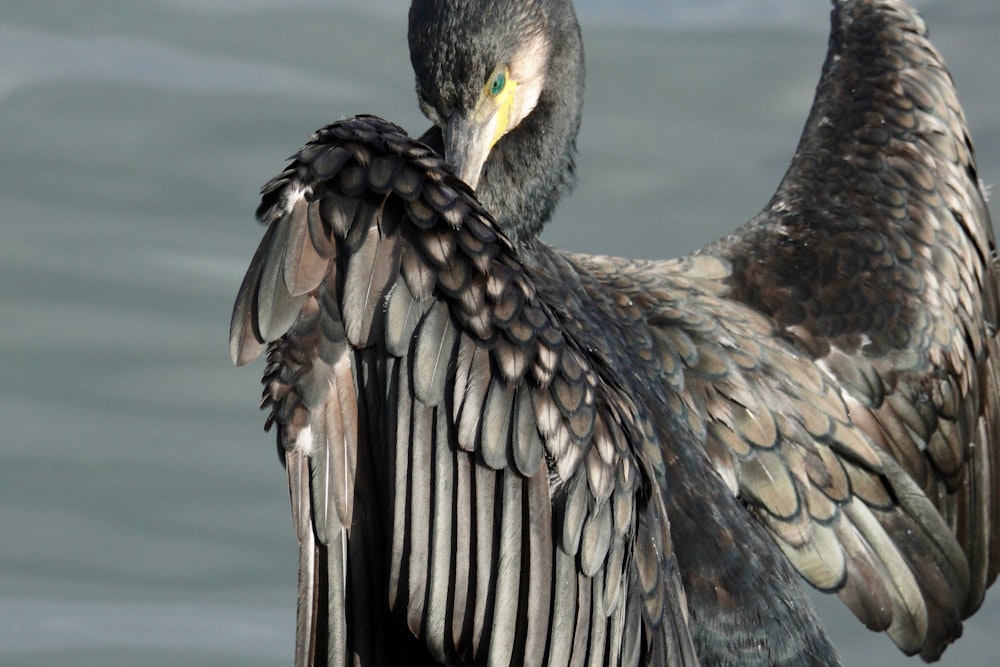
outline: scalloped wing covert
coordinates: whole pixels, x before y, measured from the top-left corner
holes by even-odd
[[[874,511],[889,500],[906,514],[896,526],[880,511],[874,513],[905,562],[914,580],[895,587],[903,595],[910,588],[906,627],[899,627],[899,603],[888,617],[874,601],[871,575],[860,572],[848,576],[840,595],[869,627],[885,627],[903,649],[933,660],[960,631],[960,620],[977,609],[1000,567],[1000,459],[995,450],[1000,439],[1000,350],[997,339],[1000,281],[993,230],[976,171],[971,141],[952,80],[916,12],[897,0],[838,3],[833,14],[830,48],[810,116],[792,164],[768,207],[745,227],[701,252],[729,261],[732,271],[720,296],[747,304],[764,314],[822,370],[823,380],[838,387],[852,426],[882,460],[881,466],[861,465],[867,479],[857,480],[857,470],[847,469],[850,490]],[[802,426],[815,437],[828,438],[826,420],[816,433],[800,411]],[[885,536],[867,537],[867,549],[877,551]],[[786,531],[779,523],[773,526],[777,536]],[[832,420],[843,433],[843,418]],[[811,568],[800,556],[800,570]],[[722,461],[722,470],[739,468]],[[821,510],[813,524],[829,513]]]
[[[318,132],[285,171],[265,186],[259,217],[270,226],[238,295],[230,345],[235,362],[247,363],[269,342],[264,397],[287,469],[301,548],[297,665],[327,658],[337,664],[351,655],[389,665],[401,658],[391,640],[405,624],[435,661],[527,662],[546,655],[552,664],[572,664],[584,659],[625,664],[696,664],[662,499],[632,449],[642,416],[629,398],[603,382],[539,297],[510,246],[469,192],[432,152],[384,121],[370,117],[345,120]]]

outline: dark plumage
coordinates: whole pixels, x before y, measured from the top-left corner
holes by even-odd
[[[269,227],[237,296],[230,343],[234,361],[244,365],[267,348],[264,401],[288,475],[301,556],[296,664],[642,664],[819,665],[839,662],[804,594],[802,581],[839,596],[870,629],[886,632],[903,651],[933,660],[961,633],[961,620],[975,611],[1000,567],[998,276],[996,249],[967,131],[950,79],[918,16],[900,0],[835,1],[830,45],[813,108],[789,170],[765,211],[734,233],[680,260],[648,262],[570,254],[536,238],[571,185],[583,90],[582,44],[569,1],[415,0],[410,12],[410,49],[422,108],[436,125],[417,142],[381,118],[357,117],[321,129],[264,190],[258,217]]]

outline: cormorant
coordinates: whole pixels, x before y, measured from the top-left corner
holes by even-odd
[[[904,652],[935,660],[980,604],[998,569],[1000,425],[997,253],[967,129],[952,82],[919,17],[902,0],[834,0],[829,48],[813,106],[791,165],[768,206],[745,226],[694,254],[673,261],[638,261],[567,253],[537,238],[571,184],[584,81],[581,36],[570,0],[413,0],[408,38],[420,105],[435,126],[418,140],[375,116],[355,117],[322,128],[264,190],[257,217],[268,227],[237,296],[231,331],[231,356],[242,366],[267,349],[264,400],[287,473],[300,548],[296,664],[831,665],[839,661],[804,594],[803,582],[838,595],[868,628],[886,632]]]

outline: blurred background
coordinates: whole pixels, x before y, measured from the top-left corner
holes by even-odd
[[[405,40],[406,0],[349,3],[331,0],[92,0],[84,2],[0,0],[0,401],[0,665],[272,665],[291,663],[296,559],[284,477],[257,406],[261,363],[236,371],[229,362],[227,340],[232,299],[263,230],[252,220],[258,189],[315,128],[348,114],[383,114],[418,135],[427,124],[417,110]],[[544,235],[552,243],[578,251],[668,258],[689,252],[747,220],[767,202],[793,153],[825,52],[830,4],[822,0],[580,0],[589,71],[577,191]],[[1000,182],[1000,4],[995,0],[917,2],[958,83],[986,183]],[[846,664],[910,665],[884,637],[869,634],[834,601],[820,601]],[[992,664],[1000,650],[1000,590],[993,590],[961,641],[944,655],[946,665]]]

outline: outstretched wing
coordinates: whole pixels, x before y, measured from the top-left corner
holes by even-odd
[[[358,655],[364,664],[418,664],[422,661],[579,664],[584,660],[621,664],[696,664],[663,501],[636,451],[646,434],[640,407],[597,376],[586,356],[543,303],[508,243],[466,188],[435,154],[384,120],[364,116],[336,123],[316,133],[281,174],[265,186],[258,216],[269,227],[240,289],[231,326],[231,353],[243,365],[268,349],[264,397],[287,470],[300,550],[297,664],[341,664]]]
[[[848,415],[847,425],[877,445],[883,465],[868,468],[883,478],[878,492],[907,511],[934,547],[921,556],[919,544],[906,545],[906,530],[888,531],[916,576],[917,621],[925,610],[932,620],[892,636],[904,649],[935,658],[958,630],[955,620],[973,613],[1000,567],[1000,451],[1000,353],[997,336],[1000,284],[993,231],[977,177],[972,146],[951,79],[918,16],[899,0],[857,0],[835,3],[830,46],[816,98],[792,165],[767,208],[744,228],[702,251],[732,263],[725,298],[740,301],[773,319],[780,331],[838,384]],[[864,496],[870,484],[848,475],[853,496]],[[962,558],[942,557],[956,538]],[[877,610],[861,610],[851,606],[870,625]]]

